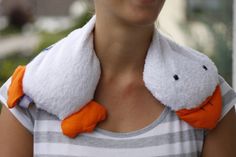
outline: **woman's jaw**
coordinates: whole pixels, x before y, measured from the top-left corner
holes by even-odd
[[[165,0],[94,0],[95,2],[95,12],[99,19],[103,19],[108,20],[109,24],[112,25],[112,20],[116,24],[118,23],[123,24],[128,26],[143,27],[147,26],[154,25],[155,22],[164,4]]]

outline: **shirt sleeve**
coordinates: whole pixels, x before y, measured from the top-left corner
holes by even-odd
[[[9,110],[23,126],[33,134],[34,123],[35,111],[34,107],[28,108],[30,109],[25,109],[17,105],[17,106]],[[3,85],[0,89],[0,103],[4,105],[8,108],[7,104],[7,100],[8,96],[7,93],[9,86],[11,82],[11,78],[9,78]]]
[[[223,119],[224,116],[234,107],[235,107],[236,103],[236,94],[235,92],[224,79],[224,78],[219,75],[219,80],[221,89],[222,101],[222,111],[220,120]]]

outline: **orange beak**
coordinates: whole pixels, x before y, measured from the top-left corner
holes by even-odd
[[[184,109],[177,111],[176,110],[176,114],[180,117],[179,118],[183,120],[195,128],[210,129],[211,129],[215,128],[220,118],[222,110],[222,99],[220,86],[218,85],[215,90],[212,96],[208,97],[199,107],[193,109],[187,110],[189,109]]]

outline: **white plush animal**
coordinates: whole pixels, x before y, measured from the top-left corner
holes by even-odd
[[[25,67],[19,67],[13,75],[12,83],[9,89],[9,99],[8,103],[10,107],[14,107],[20,100],[24,100],[25,96],[29,96],[37,107],[57,116],[59,119],[63,120],[62,125],[63,133],[71,137],[75,137],[80,132],[92,131],[98,121],[105,120],[106,114],[105,108],[93,101],[94,93],[99,80],[101,71],[99,61],[93,49],[93,36],[92,32],[96,21],[95,15],[83,28],[74,31],[65,38],[55,44],[50,48],[41,53]],[[145,62],[143,76],[144,81],[147,88],[152,93],[154,97],[173,110],[177,111],[177,114],[184,120],[195,127],[211,128],[215,126],[221,111],[221,100],[220,89],[217,88],[218,82],[218,75],[217,70],[213,62],[206,56],[191,49],[180,46],[161,34],[155,29],[152,42],[148,51]],[[217,98],[216,106],[211,109],[205,106]],[[212,121],[211,126],[204,126],[208,119]],[[192,120],[192,115],[198,113],[194,117]],[[189,113],[194,113],[189,117]],[[208,118],[213,115],[214,118]]]

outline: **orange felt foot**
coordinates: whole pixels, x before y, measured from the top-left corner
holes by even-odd
[[[176,112],[176,113],[180,118],[188,123],[195,128],[209,129],[213,129],[217,124],[218,120],[220,119],[222,108],[222,99],[220,86],[218,85],[212,96],[207,98],[198,108],[187,110],[188,109],[184,109],[177,111]]]
[[[17,103],[22,96],[24,95],[23,91],[23,87],[22,82],[25,71],[25,66],[18,66],[14,72],[11,79],[11,83],[8,90],[8,98],[7,103],[9,108],[13,108]]]
[[[94,101],[91,101],[84,107],[79,111],[73,114],[67,118],[62,121],[61,127],[64,134],[72,138],[76,137],[78,134],[86,132],[92,132],[96,126],[100,121],[105,120],[106,116],[106,110],[103,106],[99,104]]]

